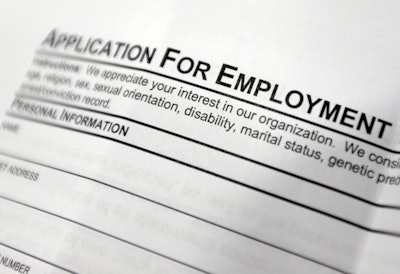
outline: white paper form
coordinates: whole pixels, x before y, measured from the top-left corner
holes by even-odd
[[[400,225],[399,66],[399,5],[395,2],[355,1],[351,3],[334,1],[208,2],[161,1],[77,2],[27,1],[17,4],[5,0],[0,9],[2,45],[0,70],[2,89],[0,96],[0,273],[13,273],[397,273],[399,268]]]

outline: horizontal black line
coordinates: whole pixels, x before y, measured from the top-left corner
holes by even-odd
[[[92,109],[79,106],[56,101],[20,93],[16,93],[16,96],[26,98],[62,106],[100,114],[108,116],[125,120],[146,127],[183,139],[214,150],[236,157],[275,171],[285,174],[294,178],[302,180],[313,185],[315,185],[328,190],[339,193],[348,197],[370,205],[382,208],[400,209],[400,206],[392,205],[381,204],[339,189],[333,187],[305,177],[288,171],[244,156],[200,141],[161,128],[136,120],[127,117]]]
[[[132,66],[124,65],[112,62],[98,60],[81,56],[77,56],[44,50],[39,48],[35,53],[46,55],[54,56],[63,58],[67,58],[72,60],[81,61],[111,66],[144,72],[148,73],[162,77],[179,82],[214,93],[220,95],[230,98],[234,100],[249,104],[254,106],[260,108],[286,116],[312,125],[321,128],[328,130],[359,141],[391,153],[400,154],[400,150],[396,150],[389,148],[347,133],[308,120],[288,113],[247,100],[231,95],[197,84],[161,73],[147,69]]]
[[[27,162],[33,164],[41,166],[61,172],[85,179],[97,184],[104,186],[147,201],[158,205],[179,213],[190,217],[195,219],[220,228],[247,238],[268,246],[275,248],[282,251],[301,258],[312,262],[326,267],[339,272],[343,272],[343,270],[318,261],[295,252],[278,246],[244,233],[211,221],[202,218],[192,214],[173,207],[138,194],[95,179],[82,175],[62,169],[45,164],[23,158],[5,153],[0,150],[0,154],[5,156]]]
[[[96,137],[107,140],[127,146],[150,154],[182,165],[193,169],[213,176],[219,178],[226,180],[230,182],[238,185],[252,190],[275,198],[297,206],[337,220],[339,221],[368,232],[386,235],[388,236],[399,237],[400,233],[396,232],[373,229],[365,226],[320,210],[273,193],[263,190],[239,181],[203,168],[199,167],[165,155],[159,153],[154,151],[131,144],[120,140],[105,136],[81,130],[68,127],[45,121],[38,120],[7,112],[6,115],[12,117],[28,121],[34,122],[67,130]]]
[[[45,260],[31,254],[16,248],[4,243],[0,242],[0,246],[1,245],[8,248],[20,253],[21,253],[37,260],[47,264],[64,271],[69,273],[76,274],[78,273],[60,266]],[[35,269],[30,269],[33,270]]]
[[[203,273],[210,273],[206,271],[194,266],[165,255],[145,247],[129,241],[119,237],[106,232],[100,230],[90,226],[68,218],[62,216],[48,211],[22,202],[11,198],[0,195],[0,199],[2,199],[33,209],[52,216],[63,220],[80,226],[86,229],[91,230],[119,241],[129,245],[131,245],[144,250],[148,252],[159,256],[185,266],[193,269]]]

